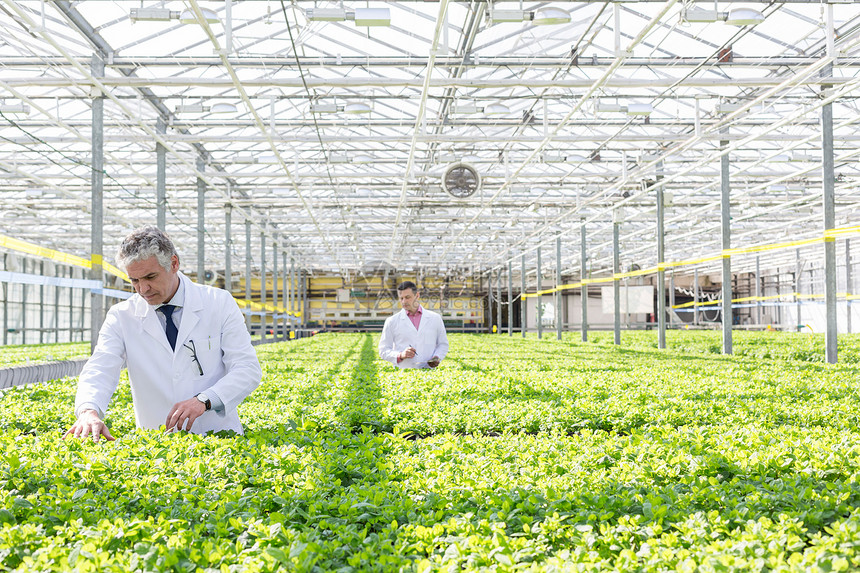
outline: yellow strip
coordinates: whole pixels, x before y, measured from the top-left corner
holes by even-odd
[[[9,237],[0,235],[0,247],[4,247],[16,251],[34,255],[56,261],[62,263],[80,267],[90,269],[91,265],[89,260],[83,258],[49,249],[30,243]]]
[[[838,236],[851,234],[860,233],[860,226],[852,226],[854,227],[840,228],[827,230],[824,234],[825,238],[834,238]]]
[[[90,260],[70,254],[43,247],[14,238],[0,235],[0,247],[4,247],[8,249],[33,255],[60,263],[88,269],[92,269],[92,263],[101,264],[105,271],[128,282],[127,275],[109,263],[104,263],[101,255],[92,254]]]
[[[271,304],[263,304],[252,301],[247,301],[243,298],[233,297],[241,308],[249,308],[255,311],[268,311],[272,312],[285,313],[299,318],[301,313],[289,311],[285,308],[279,306],[277,307]]]
[[[785,293],[778,295],[763,296],[759,297],[754,296],[732,299],[731,303],[753,302],[775,300],[785,300],[785,302],[796,302],[796,299],[823,299],[825,295],[821,294],[806,294],[794,293]],[[694,301],[671,306],[674,309],[680,309],[698,306],[704,306],[717,305],[722,303],[722,299],[711,301],[701,301],[697,303]],[[837,293],[837,299],[852,300],[860,298],[860,295],[851,295],[847,293]]]
[[[130,283],[130,280],[127,274],[122,271],[109,263],[103,263],[103,269],[107,272],[124,280],[125,281]]]

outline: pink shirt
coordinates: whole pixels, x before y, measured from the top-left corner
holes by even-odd
[[[420,323],[423,311],[422,307],[419,305],[418,309],[413,313],[409,313],[407,310],[407,315],[410,320],[417,330],[418,330]]]

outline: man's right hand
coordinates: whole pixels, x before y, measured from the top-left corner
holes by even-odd
[[[111,441],[115,440],[106,425],[99,417],[96,411],[91,409],[82,411],[74,425],[64,434],[63,439],[72,435],[76,438],[80,438],[85,439],[88,435],[92,435],[93,441],[98,442],[102,436]]]
[[[416,349],[410,346],[399,354],[398,357],[400,360],[412,358],[416,355]]]

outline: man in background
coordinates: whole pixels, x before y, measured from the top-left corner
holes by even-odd
[[[100,330],[97,345],[79,377],[75,406],[77,420],[64,436],[114,439],[104,421],[109,403],[117,387],[123,365],[127,363],[137,426],[154,429],[163,425],[169,430],[183,430],[201,433],[224,430],[243,432],[236,407],[260,384],[262,372],[241,312],[231,294],[224,290],[194,283],[179,271],[179,259],[171,239],[157,227],[147,226],[134,231],[124,239],[117,256],[117,264],[128,276],[137,294],[111,308]]]
[[[379,345],[379,352],[382,358],[400,368],[435,368],[447,354],[448,344],[445,328],[441,316],[437,313],[423,308],[419,301],[420,297],[417,286],[412,281],[404,281],[397,287],[398,297],[402,310],[385,321]]]

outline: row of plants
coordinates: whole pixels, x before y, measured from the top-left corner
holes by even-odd
[[[0,346],[0,368],[24,365],[26,364],[79,359],[88,357],[90,353],[90,342],[72,342],[68,343],[40,344],[36,345],[14,345]]]
[[[107,419],[116,442],[62,441],[62,433],[73,422],[74,379],[18,388],[0,394],[0,570],[21,571],[773,571],[846,571],[859,569],[860,437],[856,422],[857,365],[824,365],[801,360],[701,355],[562,340],[450,334],[451,353],[436,371],[400,371],[376,357],[377,335],[327,335],[258,347],[265,380],[240,409],[247,434],[201,436],[135,429],[128,381],[122,380]]]

